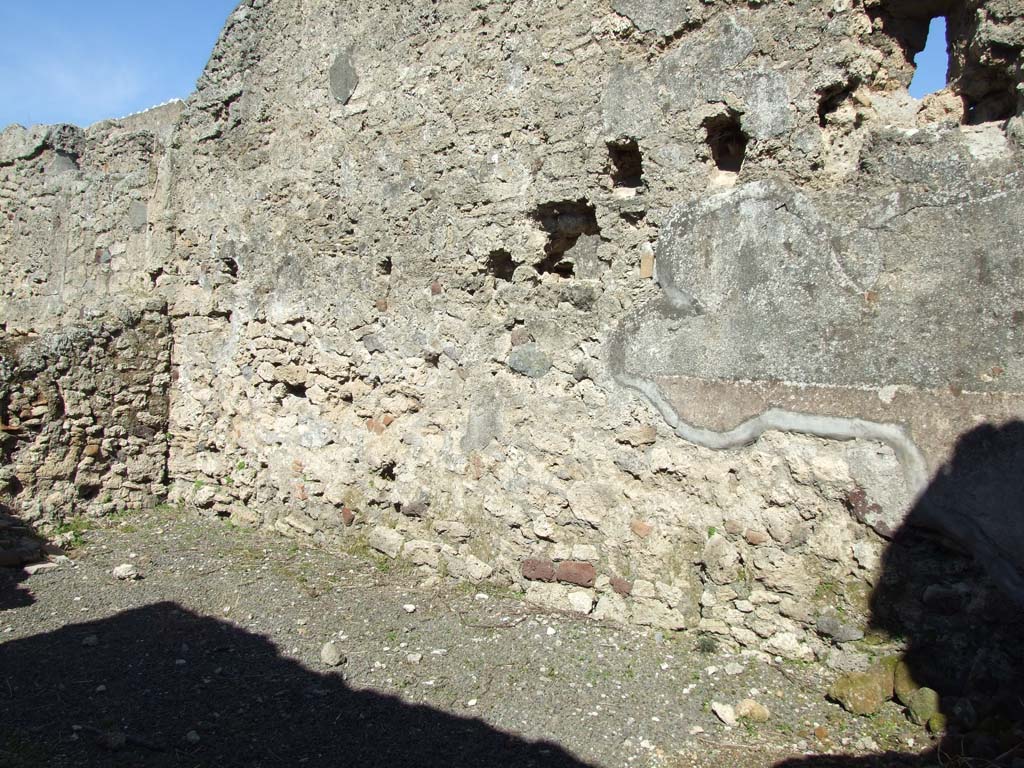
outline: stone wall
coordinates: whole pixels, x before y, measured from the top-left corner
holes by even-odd
[[[970,424],[1022,417],[1019,261],[1022,238],[1020,55],[1024,13],[1006,2],[660,2],[609,0],[344,4],[315,0],[247,0],[233,13],[195,93],[169,120],[135,119],[76,130],[5,131],[0,160],[8,222],[0,222],[8,328],[60,323],[107,295],[166,299],[172,339],[168,474],[172,497],[223,517],[327,544],[359,541],[435,575],[516,585],[541,604],[665,628],[698,628],[737,643],[799,658],[822,650],[811,625],[863,624],[885,544]],[[951,89],[917,103],[905,91],[930,15],[949,14],[953,57]]]
[[[167,427],[170,341],[166,311],[156,299],[148,307],[121,310],[120,315],[43,334],[4,333],[0,338],[0,451],[0,502],[28,521],[51,522],[65,520],[77,514],[100,514],[150,507],[166,498]]]

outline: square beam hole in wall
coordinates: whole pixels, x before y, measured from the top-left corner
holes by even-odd
[[[742,127],[739,114],[731,111],[706,119],[703,124],[706,132],[707,142],[716,166],[720,171],[739,173],[743,164],[749,139]]]
[[[625,138],[607,143],[609,155],[609,171],[614,187],[621,188],[639,188],[643,186],[643,163],[642,154],[637,140],[633,138]]]
[[[596,217],[596,208],[584,199],[573,201],[561,201],[542,204],[533,212],[533,217],[548,235],[548,241],[545,247],[545,257],[535,266],[539,274],[555,274],[564,278],[573,277],[575,270],[575,263],[570,251],[582,235],[599,235],[600,230]]]

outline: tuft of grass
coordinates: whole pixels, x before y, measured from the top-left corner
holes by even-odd
[[[697,637],[696,650],[699,652],[705,654],[712,654],[718,651],[719,646],[718,641],[713,635],[707,634],[702,634]]]
[[[73,550],[78,549],[85,545],[87,541],[87,533],[95,527],[94,521],[81,515],[63,520],[54,527],[54,534],[65,542],[65,546]]]

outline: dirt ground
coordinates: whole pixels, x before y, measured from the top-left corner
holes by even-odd
[[[799,664],[761,656],[725,654],[694,637],[607,625],[586,618],[536,610],[511,591],[424,582],[424,575],[364,551],[328,552],[167,508],[111,519],[74,532],[77,545],[60,568],[29,576],[20,570],[0,568],[0,766],[597,766],[610,767],[897,765],[933,748],[932,738],[891,703],[873,717],[857,718],[825,700],[824,693],[836,673],[821,665]],[[713,704],[734,704],[752,698],[771,711],[766,723],[743,720],[730,728],[713,712]],[[335,667],[324,663],[321,651],[328,641],[347,658]],[[134,564],[141,579],[117,580],[111,572],[121,564]]]

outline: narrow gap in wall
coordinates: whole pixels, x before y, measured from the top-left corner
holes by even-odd
[[[7,489],[12,497],[16,497],[24,491],[24,485],[16,476],[12,476],[7,485]],[[5,458],[9,458],[9,456]]]
[[[378,262],[377,267],[378,274],[387,275],[391,275],[393,267],[392,259],[390,255],[385,256]]]
[[[633,138],[625,138],[607,143],[609,155],[609,171],[614,187],[633,188],[643,187],[643,160],[641,151],[637,140]]]
[[[225,273],[234,279],[238,277],[238,264],[236,259],[230,256],[226,256],[222,258],[222,265]]]
[[[704,123],[708,144],[715,164],[720,171],[739,173],[745,159],[748,137],[743,130],[738,113],[731,111],[709,118]]]
[[[909,87],[910,96],[918,99],[946,88],[949,84],[950,56],[947,41],[947,19],[943,16],[937,16],[930,20],[924,49],[914,56],[915,72]]]
[[[533,217],[548,235],[548,241],[545,247],[545,257],[535,266],[539,274],[554,274],[564,278],[572,278],[575,272],[575,263],[571,250],[582,235],[600,235],[600,228],[597,221],[595,207],[584,199],[573,201],[561,201],[542,204],[533,212]]]
[[[51,390],[48,396],[49,402],[49,414],[48,418],[56,420],[64,418],[67,413],[67,409],[66,402],[59,386],[54,385]]]
[[[513,258],[511,253],[504,249],[496,249],[489,254],[486,261],[486,266],[487,272],[499,280],[510,281],[516,269],[519,265]]]

